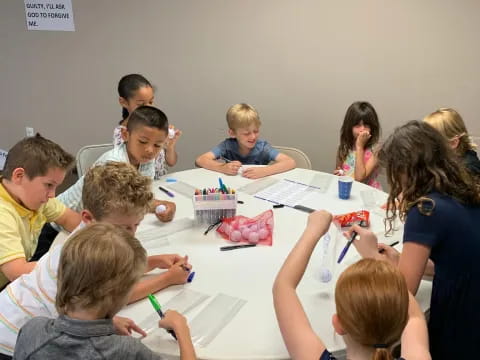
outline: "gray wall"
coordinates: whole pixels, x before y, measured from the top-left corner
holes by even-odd
[[[190,168],[197,154],[208,150],[226,136],[225,112],[232,103],[247,102],[257,107],[263,121],[262,136],[274,144],[299,147],[309,155],[315,169],[332,171],[340,128],[346,108],[354,101],[364,99],[372,102],[380,115],[384,135],[406,120],[418,118],[441,106],[455,107],[463,116],[471,133],[480,134],[477,99],[480,88],[480,51],[478,37],[480,30],[480,1],[414,0],[393,1],[225,0],[72,0],[76,32],[26,31],[23,0],[2,0],[0,15],[0,148],[8,149],[23,135],[28,124],[74,153],[83,145],[110,142],[113,128],[121,116],[115,87],[122,74],[141,72],[157,86],[157,105],[166,112],[172,123],[184,130],[184,135],[178,144],[180,158],[176,169]]]

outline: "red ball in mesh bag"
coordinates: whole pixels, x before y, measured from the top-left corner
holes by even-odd
[[[273,241],[272,239],[274,222],[273,219],[273,212],[271,209],[260,214],[253,218],[249,218],[240,215],[230,218],[224,219],[221,226],[216,230],[224,239],[235,242],[239,242],[252,243],[271,246]]]

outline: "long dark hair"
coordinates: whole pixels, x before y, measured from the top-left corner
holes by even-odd
[[[118,84],[118,92],[119,96],[127,100],[133,97],[140,88],[147,87],[153,88],[150,82],[143,76],[139,74],[130,74],[122,77]],[[128,110],[122,107],[122,119],[125,120],[129,115]]]
[[[393,223],[397,216],[397,210],[401,220],[404,221],[407,213],[410,208],[423,201],[428,194],[434,191],[447,195],[466,205],[480,205],[480,189],[474,179],[469,175],[464,166],[457,158],[453,150],[449,147],[445,138],[437,131],[425,122],[411,121],[396,129],[383,144],[378,154],[380,166],[385,167],[390,190],[387,205],[386,233],[390,233],[393,228]]]
[[[340,142],[337,153],[337,165],[342,164],[345,160],[350,150],[354,147],[355,141],[352,131],[353,127],[363,122],[363,124],[370,127],[370,138],[366,144],[366,148],[371,147],[378,142],[380,135],[381,129],[376,111],[369,102],[361,101],[352,103],[346,112],[343,124],[340,131]]]

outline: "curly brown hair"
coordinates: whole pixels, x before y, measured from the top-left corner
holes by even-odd
[[[100,221],[104,217],[114,213],[120,213],[130,215],[142,215],[148,212],[150,203],[153,199],[153,194],[151,191],[151,178],[143,176],[130,164],[119,162],[108,162],[105,164],[96,166],[90,169],[85,175],[82,193],[82,200],[84,209],[89,210],[96,220]]]
[[[390,190],[387,202],[387,217],[385,221],[385,228],[387,235],[393,231],[393,224],[398,214],[400,220],[405,221],[406,215],[410,208],[420,202],[424,203],[430,193],[434,191],[449,196],[466,205],[480,205],[480,193],[478,185],[458,159],[441,134],[425,122],[415,121],[410,121],[393,132],[384,143],[378,153],[380,166],[385,167]]]

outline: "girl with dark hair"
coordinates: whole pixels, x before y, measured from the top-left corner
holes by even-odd
[[[375,110],[371,104],[367,102],[355,102],[347,110],[340,133],[340,142],[337,153],[336,166],[335,175],[351,176],[354,180],[363,182],[373,187],[381,189],[381,185],[377,180],[378,173],[376,156],[374,152],[374,147],[378,143],[381,131],[378,117]]]
[[[140,106],[153,105],[154,101],[154,89],[149,81],[143,76],[139,74],[130,74],[122,77],[118,85],[119,102],[122,107],[122,119],[114,130],[114,145],[117,146],[123,143],[122,131],[125,131],[128,121],[129,115]],[[169,133],[170,135],[164,147],[160,152],[155,162],[155,180],[166,174],[168,170],[166,165],[171,166],[175,165],[178,157],[175,149],[176,143],[182,133],[179,129],[175,129],[173,125],[170,125]]]

